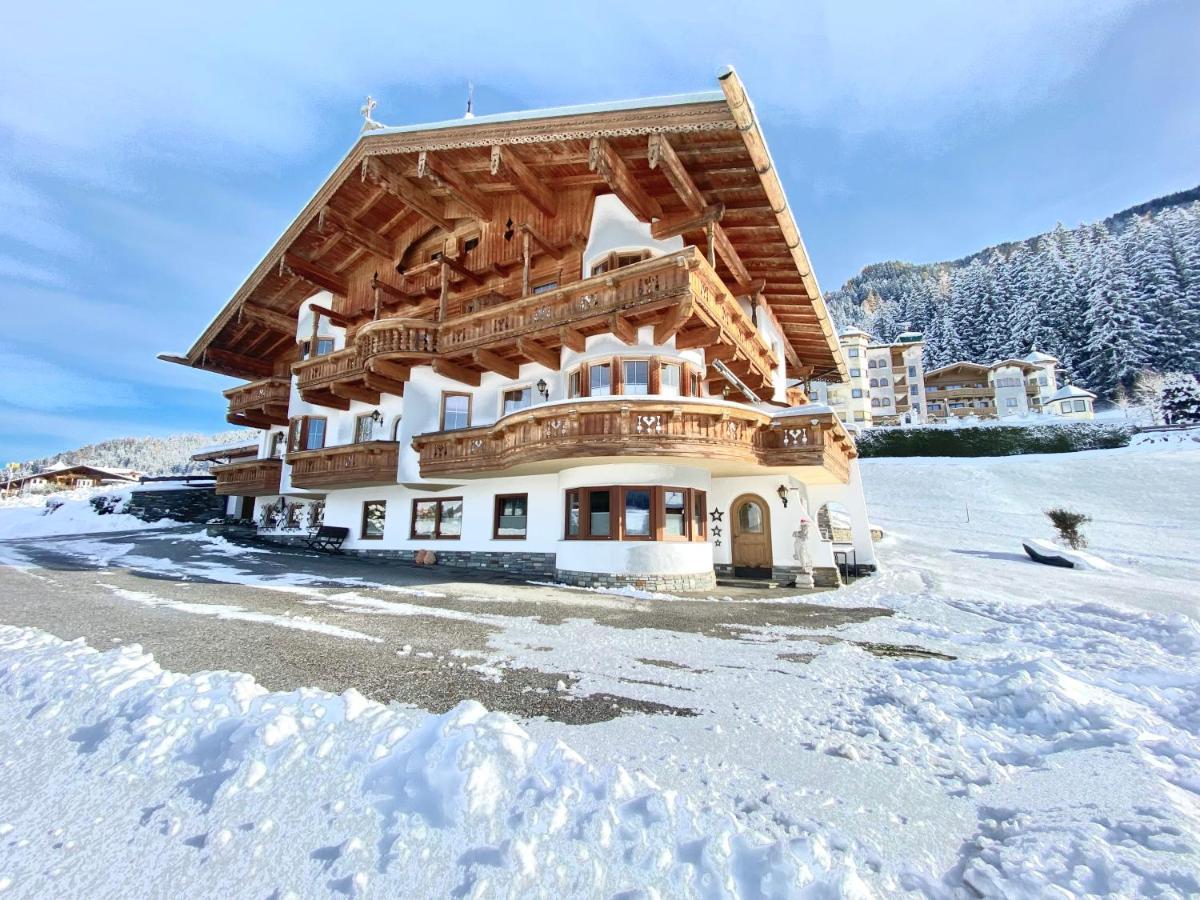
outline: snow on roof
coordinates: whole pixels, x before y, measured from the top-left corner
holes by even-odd
[[[1034,349],[1023,358],[1026,362],[1032,363],[1057,362],[1057,358]]]
[[[816,403],[809,403],[802,405],[779,410],[772,413],[772,417],[779,417],[801,415],[832,414],[834,412],[832,408],[826,404]]]
[[[895,341],[897,343],[912,343],[920,341],[923,341],[923,333],[914,331],[905,331],[896,336]]]
[[[972,362],[964,360],[959,360],[931,370],[926,373],[926,377],[958,367],[965,367],[984,370],[988,369],[987,365]]]
[[[431,123],[376,128],[363,132],[364,136],[371,136],[419,132],[548,118],[573,116],[647,108],[725,101],[724,93],[718,90],[686,93],[673,95],[603,102],[474,116],[470,118],[463,117]]]
[[[839,337],[854,336],[865,336],[869,338],[872,336],[869,333],[855,326],[853,326],[843,329],[839,333]]]
[[[1000,359],[993,361],[988,368],[993,369],[1004,367],[1013,366],[1026,370],[1033,370],[1037,368],[1027,360],[1009,357],[1011,358]]]
[[[256,439],[229,443],[207,445],[196,449],[192,455],[192,459],[203,457],[219,455],[241,455],[252,450],[256,453],[260,442]]]
[[[1068,384],[1061,388],[1051,396],[1047,402],[1051,402],[1060,400],[1078,398],[1089,398],[1094,400],[1097,395],[1076,385]]]

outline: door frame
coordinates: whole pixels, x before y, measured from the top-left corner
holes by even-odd
[[[771,512],[768,502],[761,496],[752,492],[746,492],[737,496],[730,505],[730,542],[731,566],[736,577],[762,577],[769,578],[773,569],[773,553],[771,523]],[[757,567],[737,566],[737,544],[739,535],[738,512],[742,502],[755,502],[763,512],[764,522],[763,534],[766,546],[767,564],[764,571]]]

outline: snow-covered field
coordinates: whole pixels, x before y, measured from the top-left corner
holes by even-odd
[[[159,526],[122,513],[97,516],[90,504],[91,498],[98,495],[127,498],[130,489],[98,488],[81,488],[52,494],[28,494],[0,499],[0,540],[41,536],[151,529]]]
[[[442,715],[312,690],[274,693],[235,673],[172,674],[135,646],[98,650],[23,628],[0,626],[0,897],[337,896],[863,897],[920,894],[941,897],[1196,896],[1200,885],[1200,447],[1177,441],[1116,451],[969,460],[870,460],[863,465],[873,519],[887,533],[879,549],[886,570],[843,591],[804,598],[834,605],[887,607],[895,614],[825,631],[763,625],[730,640],[648,628],[615,628],[581,617],[554,624],[521,617],[490,638],[488,667],[511,663],[579,674],[575,690],[620,692],[695,710],[695,716],[627,715],[587,727],[512,718],[467,702]],[[1109,571],[1069,571],[1039,566],[1024,558],[1019,540],[1051,536],[1041,510],[1059,503],[1089,514],[1090,551],[1115,567]],[[921,646],[929,656],[889,655],[877,645]],[[663,602],[582,594],[612,603]]]

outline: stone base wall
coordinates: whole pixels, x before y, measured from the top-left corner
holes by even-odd
[[[223,518],[226,505],[226,497],[216,495],[214,487],[179,487],[172,489],[133,490],[130,495],[128,513],[146,521],[155,521],[165,518],[183,522],[205,523],[214,518]]]
[[[793,566],[773,566],[772,571],[772,580],[784,586],[791,586],[801,588],[811,588],[815,586],[815,580],[809,571]]]
[[[814,586],[828,588],[836,588],[841,586],[841,579],[837,567],[814,567],[812,574]]]
[[[434,550],[437,561],[433,569],[441,568],[478,570],[524,578],[549,580],[555,575],[555,554],[496,551],[452,551]],[[392,550],[346,549],[345,553],[367,558],[393,559],[405,564],[415,565],[415,550]]]
[[[564,570],[559,569],[554,572],[554,580],[564,584],[583,587],[631,587],[642,590],[663,591],[695,591],[712,590],[716,588],[716,579],[713,571],[687,574],[666,574],[660,575],[595,573]]]

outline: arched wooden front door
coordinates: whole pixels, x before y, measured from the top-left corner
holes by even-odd
[[[763,499],[754,494],[744,494],[735,499],[731,507],[732,529],[732,558],[735,577],[769,578],[772,571],[772,558],[769,507]]]

